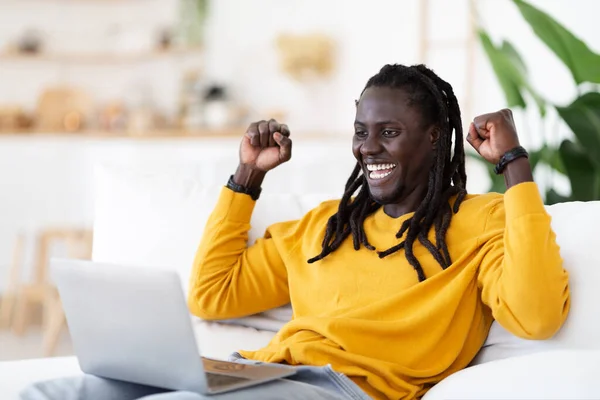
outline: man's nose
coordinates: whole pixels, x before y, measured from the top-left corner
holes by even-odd
[[[378,154],[382,151],[382,147],[379,135],[375,133],[369,133],[367,136],[360,149],[360,151],[363,156],[370,155]]]

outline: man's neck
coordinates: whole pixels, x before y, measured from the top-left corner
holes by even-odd
[[[396,203],[388,204],[384,205],[384,210],[385,214],[393,218],[398,218],[404,215],[415,211],[423,200],[427,192],[427,184],[415,186],[408,192],[404,193],[401,199]]]

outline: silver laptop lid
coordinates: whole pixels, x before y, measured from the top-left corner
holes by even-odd
[[[59,291],[76,354],[83,372],[108,378],[119,379],[159,387],[208,393],[202,362],[196,342],[180,279],[175,271],[131,267],[75,260],[51,259],[51,272]]]

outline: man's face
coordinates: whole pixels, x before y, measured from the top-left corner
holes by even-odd
[[[409,105],[408,96],[404,90],[385,87],[370,87],[364,91],[357,105],[353,143],[353,154],[362,167],[367,180],[372,198],[380,204],[398,204],[419,185],[427,185],[429,173],[433,162],[434,153],[432,144],[437,135],[436,129],[423,124],[420,112],[415,106]]]

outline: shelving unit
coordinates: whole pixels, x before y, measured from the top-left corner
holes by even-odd
[[[179,124],[177,118],[186,77],[197,74],[200,78],[205,59],[203,45],[192,35],[186,35],[181,23],[180,0],[169,1],[157,0],[146,1],[130,0],[52,0],[48,2],[31,1],[31,8],[28,4],[6,9],[0,21],[11,26],[6,40],[0,46],[0,88],[0,112],[5,111],[0,122],[0,136],[35,135],[46,135],[48,129],[69,129],[66,125],[40,123],[40,114],[61,116],[72,111],[75,117],[85,114],[86,120],[85,127],[101,129],[109,124],[100,123],[99,119],[119,113],[119,128],[146,126],[154,131],[138,135],[125,132],[80,132],[73,135],[114,138],[129,137],[193,137],[197,134],[173,132]],[[68,104],[63,107],[40,107],[47,92],[60,92],[63,96],[55,96],[43,105]],[[28,15],[37,12],[49,14],[50,18],[31,22]],[[14,133],[13,128],[30,126],[32,122],[38,127]],[[143,18],[128,18],[128,14],[135,15],[145,12]],[[130,125],[127,117],[139,122]],[[169,133],[162,130],[161,126],[169,126]],[[25,51],[38,48],[39,52]]]

